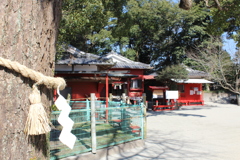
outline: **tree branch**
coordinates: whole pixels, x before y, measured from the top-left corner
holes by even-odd
[[[218,9],[221,10],[222,10],[222,8],[218,0],[214,0],[216,4]]]
[[[207,72],[209,76],[213,81],[218,82],[221,86],[221,87],[230,91],[237,94],[240,94],[239,87],[239,70],[240,66],[239,59],[237,55],[235,59],[231,59],[230,55],[226,52],[222,50],[222,43],[220,38],[216,37],[215,39],[213,36],[209,42],[205,42],[202,46],[197,46],[193,47],[193,49],[187,52],[187,56],[191,59],[195,61]]]

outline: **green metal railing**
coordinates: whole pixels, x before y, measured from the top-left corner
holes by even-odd
[[[109,106],[107,109],[104,101],[95,101],[95,105],[96,137],[97,149],[103,148],[114,145],[119,144],[130,141],[139,139],[143,139],[143,125],[144,121],[143,112],[143,105],[129,105],[118,102],[109,102]],[[51,117],[51,121],[55,128],[51,130],[50,137],[50,152],[51,160],[56,159],[72,156],[83,153],[92,151],[91,123],[91,110],[90,101],[70,101],[69,105],[73,108],[69,116],[74,122],[72,133],[78,138],[72,150],[60,142],[58,138],[61,132],[62,127],[57,121],[60,111],[56,111],[52,112]]]

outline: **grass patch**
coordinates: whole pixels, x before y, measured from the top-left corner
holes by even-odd
[[[74,124],[72,131],[72,132],[75,136],[76,134],[77,140],[73,149],[73,150],[70,149],[59,141],[58,138],[62,128],[60,125],[55,126],[58,131],[56,135],[52,134],[51,135],[51,136],[55,136],[57,138],[51,138],[50,145],[51,160],[75,155],[87,152],[91,150],[91,124],[88,122],[84,122],[82,123],[78,123]],[[117,126],[113,126],[108,123],[101,123],[103,124],[98,124],[96,125],[97,145],[97,149],[102,148],[118,144],[136,139],[139,139],[140,137],[132,133],[130,128],[128,127],[121,128],[120,126],[116,127]]]

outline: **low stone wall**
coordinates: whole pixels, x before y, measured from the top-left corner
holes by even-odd
[[[209,102],[222,103],[231,103],[231,97],[230,99],[231,94],[229,93],[218,93],[208,92],[204,92],[203,95],[203,99],[205,102]]]

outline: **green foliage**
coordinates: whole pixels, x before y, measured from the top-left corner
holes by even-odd
[[[186,59],[185,50],[189,49],[194,44],[199,44],[208,36],[205,30],[209,18],[208,16],[209,12],[196,5],[191,11],[184,11],[178,8],[178,7],[175,3],[164,0],[161,1],[155,0],[150,1],[146,0],[135,1],[137,0],[119,1],[121,0],[113,1],[93,0],[89,1],[79,0],[65,0],[63,6],[63,17],[60,30],[59,42],[73,45],[83,51],[99,54],[104,54],[110,51],[118,48],[120,50],[121,54],[133,60],[142,62],[155,64],[157,69],[161,69],[169,65],[181,63]]]
[[[209,15],[211,18],[211,22],[207,27],[207,32],[211,35],[215,36],[219,36],[223,34],[223,33],[227,33],[229,39],[234,39],[237,43],[238,48],[240,45],[240,30],[239,32],[240,26],[240,22],[239,18],[240,12],[240,1],[238,0],[218,0],[217,4],[215,0],[207,0],[209,1],[201,0],[191,0],[195,2],[195,6],[196,4],[201,6],[201,8],[209,10]]]
[[[240,46],[240,18],[239,20],[240,12],[240,1],[238,0],[219,0],[220,4],[222,9],[212,8],[210,9],[212,16],[213,14],[211,23],[208,27],[208,32],[212,35],[220,35],[224,33],[225,32],[227,32],[229,37],[227,38],[231,38],[235,40],[235,41],[239,43],[236,45]]]
[[[59,34],[59,46],[64,43],[73,45],[81,50],[86,52],[97,53],[101,53],[111,51],[112,40],[110,28],[111,28],[115,19],[110,19],[119,14],[122,9],[122,5],[126,2],[123,0],[114,0],[116,1],[106,0],[66,0],[63,2],[62,15],[62,20],[60,25]]]
[[[50,105],[51,111],[59,111],[55,104],[54,103],[51,107]]]
[[[218,38],[222,33],[227,32],[229,37],[238,42],[240,41],[239,31],[240,23],[239,17],[240,13],[240,0],[219,0],[220,6],[216,7],[215,1],[209,0],[208,7],[203,0],[194,0],[194,6],[188,11],[180,9],[176,3],[166,0],[113,0],[65,0],[63,4],[63,14],[59,32],[59,39],[58,46],[64,50],[64,45],[70,44],[78,48],[83,51],[98,54],[104,54],[114,50],[119,50],[121,54],[132,60],[153,64],[157,71],[161,71],[159,78],[170,78],[168,75],[180,77],[185,74],[179,74],[169,71],[180,69],[174,66],[183,63],[195,69],[208,71],[211,75],[218,76],[219,84],[223,78],[229,84],[233,83],[237,87],[236,77],[239,73],[236,74],[236,67],[240,67],[227,53],[222,50],[222,40],[218,39],[213,40],[211,35],[217,35]],[[201,61],[190,59],[185,53],[194,53]],[[221,79],[219,75],[224,75]],[[181,73],[183,71],[177,70]]]
[[[184,65],[178,64],[179,65],[174,65],[168,66],[160,72],[158,74],[157,79],[161,81],[168,81],[172,79],[188,79],[188,72],[185,67]]]
[[[130,58],[129,59],[134,61],[136,58],[137,53],[136,52],[134,49],[128,49],[127,51],[123,52],[123,56]]]
[[[135,51],[135,59],[133,60],[140,61],[146,63],[150,63],[154,64],[157,69],[161,69],[167,66],[184,62],[186,58],[185,54],[185,50],[189,48],[194,44],[200,44],[203,39],[208,38],[208,34],[205,32],[208,16],[208,12],[204,10],[197,6],[190,11],[184,11],[178,8],[179,7],[175,4],[165,0],[160,1],[156,0],[151,1],[143,0],[141,1],[129,0],[126,6],[127,11],[124,16],[124,23],[118,21],[116,27],[113,32],[113,36],[127,36],[128,41],[129,42],[125,41],[125,52],[121,53],[128,56],[128,50]],[[124,34],[120,34],[123,32],[124,29]],[[127,23],[129,25],[123,25]]]
[[[172,90],[177,90],[177,86],[176,83],[171,80],[172,79],[180,79],[187,80],[188,78],[188,71],[187,71],[185,66],[181,64],[176,64],[178,65],[171,65],[166,67],[162,70],[158,72],[157,80],[162,82],[164,86],[165,85],[167,86]]]
[[[63,16],[60,28],[59,41],[59,50],[64,49],[64,44],[70,44],[78,48],[83,51],[102,55],[118,48],[121,54],[132,60],[153,64],[156,70],[161,70],[169,66],[184,63],[191,66],[197,66],[196,62],[191,60],[186,56],[186,52],[195,51],[196,46],[201,48],[202,43],[209,43],[210,34],[219,34],[225,31],[229,31],[229,34],[236,39],[238,38],[239,20],[237,17],[239,11],[238,7],[240,1],[233,0],[229,1],[220,1],[223,6],[223,10],[219,10],[215,8],[207,8],[202,1],[197,1],[190,10],[186,11],[181,9],[173,2],[166,0],[137,0],[122,0],[108,1],[102,0],[65,0],[63,6]],[[233,2],[237,5],[232,5],[228,2]],[[196,69],[203,69],[201,66]]]

